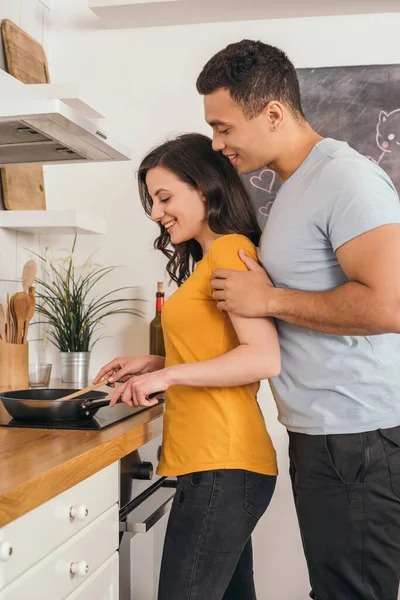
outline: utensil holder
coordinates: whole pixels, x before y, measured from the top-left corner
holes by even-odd
[[[22,344],[17,344],[7,343],[0,339],[0,391],[7,391],[14,390],[29,389],[28,378],[28,364],[29,352],[28,343]]]

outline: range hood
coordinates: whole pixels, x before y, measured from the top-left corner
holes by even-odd
[[[0,166],[31,163],[48,164],[65,164],[122,161],[130,160],[130,150],[110,137],[106,131],[100,126],[81,115],[64,102],[57,99],[28,97],[16,99],[0,99]]]

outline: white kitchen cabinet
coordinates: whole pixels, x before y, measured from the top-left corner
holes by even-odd
[[[117,551],[113,556],[108,560],[98,569],[73,593],[65,600],[119,600],[119,556]]]
[[[118,463],[114,463],[85,480],[0,529],[0,589],[7,585],[93,522],[108,509],[118,502],[119,494]],[[7,557],[7,549],[10,545],[12,554]],[[1,551],[2,547],[4,555],[1,559]],[[27,543],[28,537],[33,543]],[[116,526],[118,531],[118,522]]]
[[[65,598],[82,584],[85,578],[89,578],[91,571],[95,572],[99,568],[114,554],[118,547],[119,538],[118,525],[118,517],[119,513],[118,504],[114,506],[58,549],[32,568],[3,590],[0,600],[60,600]]]
[[[116,462],[0,529],[0,600],[61,600],[70,597],[85,600],[118,600],[118,557],[117,553],[119,542],[119,464]]]

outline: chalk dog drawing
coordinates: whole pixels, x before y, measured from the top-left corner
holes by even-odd
[[[251,177],[250,182],[254,187],[263,191],[271,195],[273,188],[276,177],[276,173],[268,168],[264,168],[259,174]],[[259,211],[263,216],[268,217],[270,211],[274,201],[268,201],[265,205],[259,208]]]
[[[395,152],[400,152],[400,108],[388,113],[384,111],[380,111],[378,122],[376,126],[376,143],[379,149],[382,151],[377,161],[370,156],[366,157],[379,165],[386,155]]]

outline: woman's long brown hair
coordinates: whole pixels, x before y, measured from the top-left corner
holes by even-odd
[[[218,234],[227,234],[238,233],[246,236],[257,246],[261,235],[252,202],[237,172],[229,160],[220,153],[213,150],[211,139],[201,134],[193,133],[182,135],[173,140],[168,141],[153,150],[143,159],[138,172],[138,180],[140,199],[147,215],[151,216],[153,202],[146,184],[146,177],[149,170],[156,167],[167,169],[192,188],[200,190],[206,199],[208,225],[212,231]],[[167,271],[173,281],[180,285],[189,277],[194,268],[195,263],[202,259],[203,253],[200,244],[194,239],[174,245],[170,241],[170,237],[163,224],[159,223],[160,234],[155,240],[154,247],[159,250],[168,258]]]

